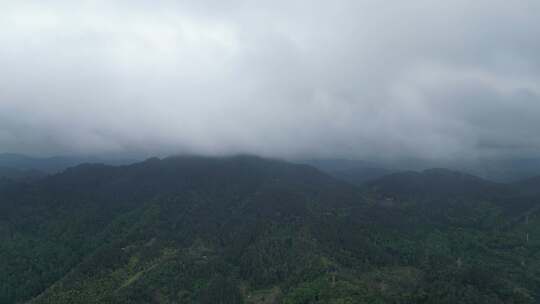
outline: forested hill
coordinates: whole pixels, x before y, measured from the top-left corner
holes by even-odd
[[[387,198],[403,201],[413,201],[417,206],[421,203],[429,204],[429,207],[437,206],[439,211],[448,203],[452,204],[458,201],[462,201],[469,205],[471,201],[478,202],[488,202],[495,205],[508,215],[518,215],[531,209],[540,204],[540,178],[533,178],[510,184],[494,182],[465,173],[438,168],[419,172],[411,171],[393,173],[365,183],[363,187],[368,191]]]
[[[529,204],[512,212],[508,200],[525,192],[515,185],[504,189],[470,176],[437,171],[424,173],[429,181],[438,180],[438,185],[420,186],[422,177],[408,175],[385,177],[365,188],[356,187],[333,178],[309,166],[248,156],[218,158],[198,157],[177,157],[150,160],[127,166],[81,165],[36,181],[0,182],[0,303],[343,303],[535,303],[540,296],[540,221],[536,216],[536,197],[528,192]]]
[[[489,200],[500,199],[513,196],[520,193],[519,188],[515,185],[493,182],[469,174],[445,169],[438,168],[426,170],[420,172],[412,171],[401,172],[390,174],[374,180],[366,182],[363,186],[367,189],[392,197],[393,196],[399,197],[400,199],[409,198],[416,200],[421,199],[435,199],[442,200],[452,198],[469,198]]]

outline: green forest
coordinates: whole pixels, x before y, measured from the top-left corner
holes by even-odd
[[[442,169],[394,173],[360,184],[352,184],[332,177],[310,166],[248,156],[219,158],[189,157],[155,158],[131,165],[119,166],[84,164],[36,180],[0,180],[0,303],[63,304],[86,303],[160,303],[256,304],[451,303],[540,303],[540,180],[535,179],[509,184],[491,182],[474,176]]]

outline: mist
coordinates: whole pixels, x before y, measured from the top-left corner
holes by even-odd
[[[73,154],[193,154],[216,155],[243,153],[285,158],[312,157],[380,158],[385,159],[413,157],[435,159],[494,157],[532,157],[540,152],[540,4],[535,0],[376,1],[372,0],[294,1],[55,1],[3,1],[0,15],[0,152],[15,152],[36,155]]]

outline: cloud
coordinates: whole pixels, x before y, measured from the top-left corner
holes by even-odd
[[[425,0],[399,1],[352,0],[324,1],[142,1],[14,1],[3,5],[0,18],[0,150],[38,154],[79,153],[88,154],[133,152],[146,154],[195,153],[211,154],[250,153],[281,157],[320,156],[364,158],[419,157],[442,158],[513,155],[529,156],[540,151],[540,56],[540,20],[540,2],[532,0],[429,1]]]

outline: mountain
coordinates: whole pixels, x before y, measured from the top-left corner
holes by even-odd
[[[477,197],[472,185],[489,190],[492,184],[470,176],[438,170],[399,176],[400,181],[412,184],[392,192],[394,203],[388,203],[380,190],[364,189],[339,180],[310,166],[249,156],[215,158],[190,156],[159,159],[155,158],[131,165],[117,166],[84,164],[38,180],[0,183],[0,303],[281,303],[288,304],[311,303],[534,303],[540,297],[540,265],[537,256],[540,245],[540,218],[530,209],[510,216],[496,201],[483,196]],[[424,200],[426,188],[418,185],[418,180],[427,183],[430,178],[448,184],[453,191],[439,190],[428,209]],[[527,216],[526,220],[516,221],[519,216]]]
[[[12,170],[37,171],[47,173],[56,173],[68,168],[84,163],[105,163],[113,165],[117,165],[133,163],[133,160],[125,159],[104,159],[93,157],[72,157],[60,156],[40,158],[36,157],[32,157],[20,154],[10,153],[0,153],[0,168],[8,168]]]
[[[401,201],[414,201],[417,206],[422,205],[424,209],[430,212],[444,212],[445,208],[455,208],[461,204],[469,205],[461,207],[465,210],[473,204],[492,204],[510,218],[518,218],[523,214],[535,209],[540,203],[540,192],[536,186],[540,185],[536,179],[532,179],[510,184],[494,182],[466,173],[445,169],[436,168],[422,171],[410,171],[394,173],[366,183],[362,186],[379,198],[383,197],[394,202]],[[433,210],[433,206],[438,207]]]
[[[267,263],[269,256],[260,261],[246,247],[256,233],[272,233],[277,238],[265,239],[253,246],[280,246],[294,241],[298,257],[313,262],[315,258],[301,249],[312,244],[299,231],[289,234],[312,212],[323,213],[327,210],[354,203],[359,199],[351,187],[336,181],[310,167],[248,157],[217,159],[193,157],[179,157],[161,160],[153,159],[132,166],[81,165],[34,183],[16,185],[4,191],[0,212],[0,218],[7,241],[2,242],[4,257],[0,273],[6,274],[10,293],[3,294],[5,301],[36,295],[48,286],[53,287],[35,302],[73,303],[82,299],[68,296],[72,289],[63,284],[79,282],[83,291],[85,283],[103,279],[99,270],[107,271],[125,258],[128,253],[140,261],[135,269],[148,271],[167,248],[179,251],[178,259],[198,259],[211,255],[217,259],[202,269],[201,275],[210,275],[215,267],[214,262],[225,263],[224,258],[235,258],[236,262]],[[293,261],[281,260],[280,268],[251,274],[253,280],[262,284],[293,272]],[[119,298],[136,296],[129,294],[138,290],[136,285],[126,289],[127,295],[117,294]],[[157,251],[146,252],[149,244],[155,242]],[[284,253],[274,252],[279,260],[289,258]],[[252,271],[249,265],[244,265],[246,272]],[[200,291],[194,297],[200,298],[204,292]],[[132,245],[134,251],[125,253]],[[87,271],[98,271],[90,276]],[[84,277],[71,277],[76,274]]]
[[[502,182],[517,182],[521,180],[531,178],[540,175],[540,158],[516,158],[514,159],[504,159],[482,160],[459,166],[460,170],[466,170],[472,173],[483,177],[489,179]]]

